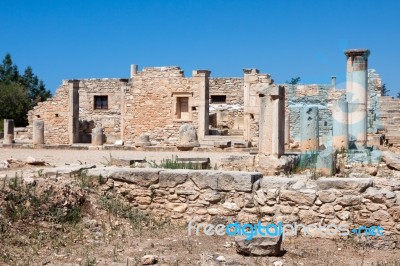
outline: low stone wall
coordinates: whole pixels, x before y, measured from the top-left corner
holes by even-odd
[[[222,223],[236,221],[241,223],[252,222],[274,222],[312,224],[316,223],[321,225],[347,223],[351,229],[361,226],[380,226],[384,228],[385,237],[374,240],[388,247],[400,246],[400,181],[396,180],[361,178],[327,178],[314,181],[301,176],[292,178],[265,176],[256,172],[216,171],[208,170],[182,170],[136,169],[107,167],[88,169],[88,176],[101,176],[108,179],[102,190],[107,191],[115,190],[126,198],[132,205],[141,209],[163,217],[168,217],[182,223],[187,223],[190,219],[199,222]]]

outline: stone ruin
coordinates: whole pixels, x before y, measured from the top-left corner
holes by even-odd
[[[340,223],[345,221],[365,225],[383,224],[389,228],[390,241],[384,244],[393,247],[400,243],[397,239],[400,229],[396,224],[400,219],[400,184],[398,180],[375,181],[371,177],[363,178],[362,174],[348,178],[326,178],[314,180],[304,176],[291,176],[294,167],[312,168],[323,176],[336,175],[339,153],[345,153],[345,168],[380,164],[380,148],[382,144],[399,145],[400,141],[398,130],[389,118],[395,113],[400,115],[400,101],[381,96],[382,81],[375,70],[368,69],[369,49],[346,50],[347,66],[346,90],[338,89],[335,76],[327,85],[274,84],[270,74],[261,74],[258,69],[244,69],[244,78],[211,78],[209,70],[196,70],[187,78],[179,67],[161,67],[145,68],[139,73],[137,65],[132,65],[130,79],[88,79],[63,81],[53,98],[41,103],[28,113],[30,125],[26,129],[29,141],[21,143],[14,131],[13,120],[6,120],[3,147],[14,145],[49,147],[67,146],[79,148],[176,151],[181,150],[204,151],[239,151],[238,155],[223,158],[221,168],[226,171],[95,168],[89,170],[88,175],[106,177],[105,190],[111,189],[115,182],[126,183],[132,191],[129,200],[136,207],[175,219],[186,221],[194,217],[200,222],[220,218],[245,222],[256,222],[259,214],[263,214],[263,222],[280,221],[289,222],[300,221],[306,224],[322,221]],[[390,154],[381,154],[389,168],[400,170],[400,159]],[[151,199],[149,191],[155,191],[155,197]],[[43,175],[52,175],[53,169]],[[287,177],[275,177],[283,173]],[[389,103],[381,107],[382,102]]]
[[[369,49],[346,50],[347,66],[347,77],[346,90],[336,89],[336,78],[332,76],[332,83],[325,85],[312,84],[306,85],[275,84],[270,74],[262,74],[256,69],[243,69],[244,78],[211,78],[209,70],[194,70],[191,77],[186,77],[180,67],[148,67],[139,72],[137,65],[132,65],[130,79],[98,79],[64,80],[52,98],[35,106],[28,114],[29,122],[23,143],[38,146],[48,146],[67,145],[98,149],[117,147],[148,150],[239,151],[258,153],[252,167],[245,166],[247,170],[255,170],[270,174],[286,171],[299,162],[291,155],[304,154],[303,158],[308,158],[324,150],[324,159],[316,163],[325,175],[335,174],[335,163],[328,163],[327,157],[335,157],[332,152],[351,149],[349,161],[358,162],[371,155],[371,147],[381,145],[385,131],[394,129],[385,121],[380,106],[381,98],[381,80],[374,70],[368,70]],[[6,119],[3,145],[12,145],[14,140],[11,121]],[[397,140],[396,132],[387,134],[392,144]],[[224,166],[228,169],[234,167],[228,158]],[[191,127],[192,133],[182,133],[182,128]],[[379,156],[373,153],[374,161]]]

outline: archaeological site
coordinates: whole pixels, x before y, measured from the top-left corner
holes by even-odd
[[[54,235],[51,245],[56,251],[37,253],[32,261],[21,265],[40,264],[47,259],[49,265],[72,262],[76,265],[90,265],[91,249],[86,254],[64,249],[66,241],[94,246],[113,243],[115,249],[95,252],[112,254],[98,265],[178,265],[171,252],[161,253],[159,246],[170,245],[182,255],[180,265],[191,265],[194,250],[214,249],[209,255],[203,255],[201,265],[365,265],[374,261],[373,255],[351,254],[362,247],[382,256],[388,252],[396,253],[400,246],[400,100],[382,95],[382,83],[379,73],[368,66],[369,49],[350,49],[341,54],[347,72],[345,88],[339,88],[335,77],[329,77],[329,84],[275,84],[273,76],[254,68],[243,69],[243,77],[213,77],[211,70],[194,70],[188,75],[178,66],[146,67],[130,66],[130,77],[63,80],[53,97],[37,105],[27,114],[30,125],[24,128],[14,127],[14,120],[4,119],[4,133],[0,135],[0,184],[3,188],[0,200],[1,212],[0,232],[4,233],[17,222],[45,224]],[[187,229],[189,221],[198,226],[205,224],[274,224],[314,226],[312,230],[305,227],[283,240],[282,234],[266,238],[258,235],[249,240],[244,236],[199,236],[204,246],[190,240]],[[333,249],[348,252],[330,257],[325,253],[293,254],[296,238],[305,248],[334,245]],[[90,234],[85,240],[62,223],[73,216],[80,209],[77,220]],[[165,243],[149,243],[158,240],[147,234],[152,230],[167,230],[166,225],[179,232],[167,231]],[[19,239],[19,255],[33,250],[20,248],[44,230],[39,225],[28,239]],[[341,226],[349,228],[349,235],[339,235],[334,231]],[[132,222],[135,228],[142,228],[138,235],[131,236]],[[175,234],[186,240],[174,241]],[[303,255],[316,264],[304,262]],[[110,264],[115,257],[121,264]],[[10,260],[14,263],[19,259],[10,255]],[[70,236],[63,240],[60,231]],[[345,263],[353,255],[358,258]],[[44,215],[36,216],[35,211]]]

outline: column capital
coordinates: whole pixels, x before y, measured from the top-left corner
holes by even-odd
[[[347,50],[343,53],[348,57],[346,58],[358,56],[362,56],[366,58],[370,55],[370,50],[368,49],[351,49]]]

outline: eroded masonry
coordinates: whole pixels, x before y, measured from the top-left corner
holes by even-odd
[[[98,79],[64,80],[53,98],[36,106],[28,115],[30,124],[27,135],[32,139],[34,144],[66,144],[89,143],[96,145],[122,143],[126,146],[152,146],[215,147],[226,148],[230,146],[241,147],[258,147],[261,152],[281,156],[285,151],[307,151],[320,149],[321,145],[338,149],[351,147],[359,149],[367,144],[368,137],[372,144],[379,142],[379,136],[373,135],[383,128],[380,118],[381,80],[376,71],[368,68],[369,50],[346,50],[347,64],[347,81],[346,90],[336,88],[336,78],[332,77],[332,84],[314,84],[302,85],[274,84],[270,74],[262,74],[256,69],[244,69],[242,78],[212,78],[209,70],[194,70],[189,78],[179,67],[146,67],[139,71],[137,65],[132,65],[130,79]],[[194,129],[197,140],[181,141],[182,135],[179,129],[184,125],[189,125]]]

